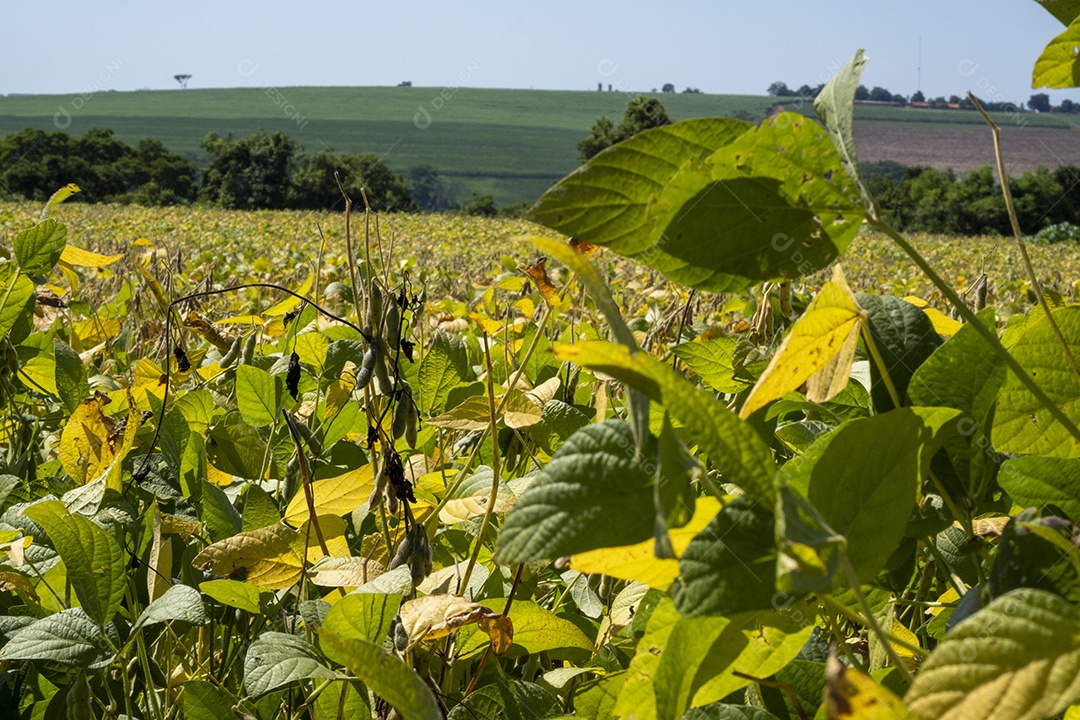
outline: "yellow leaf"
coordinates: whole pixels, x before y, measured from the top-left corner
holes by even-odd
[[[336,515],[318,515],[318,524],[329,553],[329,557],[347,557],[351,554],[345,534],[346,528],[344,520]],[[327,556],[322,552],[317,534],[314,527],[309,527],[310,523],[304,522],[297,530],[298,536],[301,540],[300,553],[309,563],[317,561]],[[303,551],[303,543],[305,539],[307,544],[306,556]]]
[[[828,720],[902,720],[906,718],[916,720],[915,716],[908,710],[899,697],[867,675],[856,669],[845,667],[833,653],[826,663],[826,682],[825,703]]]
[[[266,317],[271,317],[282,316],[298,307],[302,303],[300,299],[290,294],[286,299],[275,305],[262,314]],[[297,295],[304,296],[309,292],[313,284],[314,278],[314,274],[310,274],[300,288],[294,291]]]
[[[503,655],[512,647],[514,632],[512,620],[508,617],[501,615],[482,616],[478,622],[479,629],[489,636],[494,654]]]
[[[147,283],[158,302],[161,310],[164,312],[169,305],[169,301],[163,287],[159,281],[143,267],[139,266],[137,270]]]
[[[147,238],[141,237],[134,241],[134,245],[140,247],[152,246],[153,242]]]
[[[308,570],[308,579],[317,585],[324,587],[357,587],[367,583],[386,572],[385,566],[371,559],[359,557],[330,556],[321,558]]]
[[[219,469],[209,462],[207,464],[207,478],[210,483],[223,487],[231,485],[233,481],[234,476]]]
[[[503,411],[502,417],[507,427],[518,429],[526,429],[542,423],[542,410],[522,391],[515,389],[509,392]]]
[[[619,579],[634,580],[665,591],[679,574],[678,560],[674,559],[659,559],[655,557],[653,539],[632,545],[594,550],[572,556],[570,564],[573,569],[587,574],[600,573]],[[719,501],[711,497],[697,498],[694,515],[688,524],[682,528],[670,530],[671,541],[676,555],[681,554],[695,535],[699,532],[717,515],[721,508]]]
[[[235,324],[257,326],[262,326],[264,322],[264,319],[258,315],[247,314],[228,317],[217,321],[217,324]]]
[[[897,655],[904,663],[911,672],[917,669],[920,659],[915,653],[900,644],[894,643],[890,643]],[[900,622],[894,619],[893,622],[892,635],[912,646],[919,647],[919,641],[916,635]]]
[[[814,379],[806,395],[812,402],[824,402],[832,397],[847,385],[859,333],[866,313],[859,307],[837,266],[833,280],[827,283],[809,305],[804,315],[798,319],[754,387],[740,412],[740,417],[744,419],[763,406]]]
[[[553,307],[559,304],[560,298],[555,288],[551,283],[546,271],[546,257],[539,257],[533,265],[519,265],[517,269],[532,280],[543,298],[548,305]],[[587,258],[588,254],[578,252]]]
[[[111,318],[91,318],[71,323],[73,330],[84,346],[93,346],[114,338],[118,336],[122,326],[119,320]]]
[[[528,318],[532,318],[535,313],[535,306],[531,299],[527,298],[521,298],[513,303],[513,307],[517,308],[520,312]]]
[[[62,465],[77,485],[84,485],[105,476],[106,488],[119,490],[121,485],[121,463],[133,445],[141,416],[134,407],[130,407],[127,416],[118,421],[105,415],[101,409],[110,401],[98,395],[84,400],[72,414],[62,432],[59,454]]]
[[[208,546],[193,559],[193,566],[199,569],[234,580],[246,582],[267,590],[283,589],[296,583],[300,578],[302,567],[303,538],[293,529],[283,525],[272,525],[258,530],[243,532]]]
[[[471,312],[470,316],[481,328],[487,335],[496,335],[502,331],[503,324],[491,318],[484,313],[480,312]]]
[[[368,500],[374,488],[374,477],[372,465],[368,464],[357,469],[349,471],[335,477],[322,479],[314,481],[311,486],[317,516],[329,515],[340,516],[351,512]],[[300,488],[289,503],[285,513],[285,521],[294,526],[304,522],[310,517],[304,491]]]
[[[95,268],[100,268],[108,266],[118,261],[124,257],[123,253],[112,255],[104,255],[94,252],[82,249],[69,244],[63,250],[60,257],[60,262],[64,262],[72,266]]]

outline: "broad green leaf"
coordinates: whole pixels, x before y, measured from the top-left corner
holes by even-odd
[[[1069,26],[1080,14],[1080,0],[1035,0],[1064,25]]]
[[[243,490],[243,506],[241,515],[242,523],[241,530],[245,531],[256,530],[271,525],[277,524],[281,522],[277,501],[257,484],[251,483]]]
[[[478,689],[453,708],[448,716],[448,720],[500,720],[504,718],[513,718],[517,720],[528,718],[550,718],[558,709],[558,699],[541,685],[510,678],[508,682],[500,680]]]
[[[662,405],[708,456],[710,464],[722,473],[725,481],[738,485],[752,497],[772,499],[775,494],[772,477],[775,466],[771,450],[761,439],[750,425],[742,422],[721,402],[708,393],[695,387],[670,368],[644,352],[631,353],[627,347],[603,342],[581,342],[557,346],[555,352],[559,358],[613,376]]]
[[[629,674],[625,671],[605,676],[596,681],[579,687],[574,694],[574,701],[575,715],[583,720],[611,720],[615,718],[614,709],[622,688]]]
[[[207,534],[216,542],[229,538],[242,530],[243,526],[242,518],[226,494],[221,488],[202,478],[199,504],[203,521],[207,529]],[[193,435],[193,441],[188,447],[189,455],[194,447],[195,452],[202,450],[200,437]]]
[[[54,338],[55,385],[58,395],[69,413],[74,412],[78,407],[81,401],[90,394],[86,371],[81,360],[71,347],[58,338]]]
[[[324,626],[320,633],[320,643],[327,652],[337,658],[377,696],[382,698],[399,712],[403,720],[442,720],[443,716],[436,699],[427,685],[414,670],[403,663],[397,656],[386,653],[377,645],[361,638],[344,639],[336,635]]]
[[[20,272],[15,262],[10,260],[0,261],[0,293],[7,293],[7,300],[0,307],[0,336],[6,335],[34,302],[35,292],[34,284],[26,274]]]
[[[855,93],[858,87],[862,71],[868,60],[861,48],[855,55],[825,86],[814,100],[814,108],[821,122],[826,128],[840,157],[845,172],[856,181],[863,206],[869,212],[874,206],[874,202],[862,179],[854,137],[854,128],[853,117]]]
[[[271,594],[252,584],[236,580],[222,579],[202,582],[199,586],[200,591],[221,604],[248,612],[257,615],[261,613],[261,600],[265,595],[268,600]]]
[[[301,362],[314,368],[317,373],[321,373],[327,358],[327,354],[330,342],[323,333],[315,331],[309,331],[298,334],[295,338],[295,345],[294,350],[299,357]]]
[[[317,480],[311,485],[316,515],[344,515],[350,513],[368,500],[374,487],[373,467],[368,464],[334,477]],[[310,515],[304,490],[299,488],[285,511],[285,522],[297,526],[308,520]]]
[[[184,683],[183,707],[185,720],[219,720],[236,719],[237,715],[233,712],[232,707],[236,705],[236,699],[231,697],[216,684],[201,680],[191,680]]]
[[[704,159],[721,147],[732,142],[752,127],[747,122],[723,118],[688,120],[645,131],[599,154],[582,167],[561,181],[544,195],[530,214],[530,219],[570,236],[629,255],[640,253],[657,241],[651,234],[649,209],[659,198],[667,184],[685,162]]]
[[[158,598],[149,604],[141,614],[135,624],[135,628],[171,621],[179,621],[188,623],[192,625],[203,625],[210,622],[199,591],[189,586],[177,584],[171,586]]]
[[[508,617],[513,625],[513,647],[508,655],[514,657],[525,653],[534,654],[545,652],[560,657],[565,656],[565,650],[592,651],[595,645],[574,623],[559,617],[532,601],[514,600]],[[470,628],[471,632],[459,634],[459,653],[465,655],[487,646],[490,640],[483,632]],[[482,600],[480,604],[498,613],[504,610],[507,601],[502,598]]]
[[[417,399],[426,415],[441,412],[445,409],[449,392],[465,382],[470,374],[467,352],[464,342],[459,336],[437,330],[431,344],[421,361],[419,371],[418,395]]]
[[[818,403],[827,401],[839,393],[848,383],[859,333],[865,320],[865,312],[858,306],[837,265],[833,280],[825,284],[789,332],[755,385],[740,411],[740,418],[747,418],[756,410],[807,383],[807,400]]]
[[[367,720],[372,717],[372,712],[368,704],[367,692],[359,682],[341,682],[330,684],[315,700],[315,717],[320,719],[327,718],[333,720],[340,717],[344,720]]]
[[[207,432],[206,450],[208,462],[221,471],[244,479],[258,479],[262,466],[262,462],[266,449],[266,444],[260,437],[257,430],[246,423],[238,413],[228,413],[222,420],[211,425]]]
[[[776,585],[777,552],[773,544],[774,524],[772,508],[743,494],[735,498],[690,542],[679,561],[680,577],[670,592],[679,613],[691,617],[714,615],[728,616],[745,611],[773,608]]]
[[[682,716],[682,720],[777,720],[776,716],[766,711],[755,707],[718,702],[703,706],[690,709]]]
[[[777,546],[780,550],[777,572],[777,589],[801,597],[809,593],[827,593],[832,589],[834,576],[839,566],[840,554],[845,548],[846,539],[836,533],[820,515],[817,510],[789,485],[782,485],[777,505],[775,530]]]
[[[67,229],[64,225],[51,218],[47,218],[36,225],[21,232],[16,236],[13,245],[14,254],[23,272],[29,275],[47,275],[57,263],[66,244]]]
[[[650,539],[633,545],[599,549],[573,555],[570,564],[573,569],[586,574],[603,574],[619,579],[634,580],[661,590],[666,590],[679,574],[678,560],[656,558],[654,551],[654,541]],[[688,524],[669,533],[674,551],[678,555],[685,551],[690,542],[720,511],[719,501],[711,497],[698,498],[693,517]]]
[[[1013,374],[1009,373],[999,393],[991,436],[995,449],[1003,452],[1064,458],[1080,457],[1080,441],[1075,440]],[[1010,349],[1011,354],[1031,375],[1051,400],[1075,423],[1080,422],[1080,379],[1074,374],[1046,317],[1040,313],[1033,313],[1025,325],[1023,333]],[[1080,307],[1069,306],[1052,310],[1052,314],[1074,356],[1080,346]]]
[[[242,365],[236,368],[236,380],[235,384],[237,406],[244,421],[253,427],[264,427],[274,423],[282,405],[282,389],[277,377],[273,377],[266,371],[251,365]]]
[[[317,680],[334,679],[339,675],[326,667],[314,648],[302,638],[295,635],[272,631],[262,633],[247,649],[244,662],[244,687],[249,695],[257,697],[296,681],[312,679]]]
[[[43,393],[58,396],[56,383],[57,369],[54,353],[53,332],[47,331],[32,334],[16,347],[19,364],[19,379],[29,387]],[[82,395],[76,401],[76,406],[86,396]]]
[[[324,619],[320,632],[331,634],[343,642],[361,638],[380,647],[389,633],[393,620],[401,604],[402,599],[401,595],[392,595],[369,593],[347,595],[336,602]],[[324,647],[329,658],[346,665],[345,658],[336,655]]]
[[[590,425],[571,436],[542,470],[539,479],[523,494],[509,514],[499,536],[496,559],[500,564],[511,565],[541,559],[550,559],[594,549],[635,543],[652,536],[654,515],[652,477],[638,460],[630,426],[622,421],[610,420],[598,425]]]
[[[869,295],[860,292],[856,297],[860,306],[869,314],[868,327],[870,334],[902,403],[906,398],[910,381],[914,373],[942,342],[929,319],[919,308],[894,296]],[[870,363],[872,383],[871,392],[876,412],[883,413],[893,408],[894,404],[877,362]]]
[[[323,447],[331,447],[340,440],[353,431],[357,424],[357,417],[362,413],[359,403],[346,401],[344,405],[324,423]]]
[[[670,599],[664,597],[648,620],[644,635],[638,643],[626,675],[626,680],[619,692],[614,709],[614,717],[634,717],[638,720],[655,720],[657,707],[655,691],[655,682],[664,649],[675,628],[683,619],[674,607]]]
[[[1007,373],[1004,363],[972,326],[964,325],[920,366],[912,378],[908,388],[908,395],[914,405],[951,407],[965,413],[958,423],[959,437],[951,439],[945,447],[952,464],[961,479],[968,481],[970,497],[981,497],[981,490],[993,472],[993,463],[989,462],[990,414]],[[993,330],[993,309],[986,309],[979,318]]]
[[[634,253],[625,253],[681,284],[715,292],[738,291],[764,280],[799,277],[824,268],[841,253],[861,227],[863,210],[848,197],[854,191],[833,146],[815,123],[795,114],[782,113],[751,129],[706,158],[689,160],[671,177],[657,201],[649,206],[649,245]]]
[[[728,336],[702,341],[687,342],[676,346],[672,349],[675,355],[688,365],[707,385],[722,393],[739,393],[751,384],[746,380],[734,376],[733,363],[738,337]]]
[[[904,700],[912,712],[921,717],[955,720],[977,717],[998,719],[1041,718],[1055,716],[1080,699],[1080,620],[1074,607],[1056,595],[1044,591],[1024,588],[1005,594],[956,626],[925,660]]]
[[[126,557],[121,547],[110,534],[84,517],[69,513],[61,501],[46,501],[28,507],[23,511],[26,516],[43,527],[50,541],[59,554],[67,569],[68,579],[86,614],[100,625],[110,622],[118,611],[124,596],[126,563]]]
[[[997,551],[984,585],[984,595],[988,600],[1020,587],[1035,588],[1051,592],[1073,603],[1080,601],[1080,551],[1074,543],[1074,537],[1079,534],[1080,527],[1059,517],[1036,508],[1027,508],[1009,520],[1002,530],[997,543]]]
[[[267,590],[275,590],[288,587],[299,580],[303,565],[304,539],[296,530],[282,525],[276,525],[249,532],[242,532],[213,544],[202,550],[192,561],[196,568],[235,580],[240,580]]]
[[[1049,504],[1055,505],[1075,521],[1080,522],[1080,459],[1067,459],[1040,457],[1011,458],[1003,463],[997,475],[997,482],[1009,495],[1015,503],[1023,507],[1043,507]]]
[[[109,664],[116,655],[109,646],[100,626],[81,608],[71,608],[40,619],[16,632],[0,651],[0,660],[42,660],[95,670]]]
[[[1075,18],[1066,29],[1048,44],[1036,62],[1033,70],[1032,87],[1036,89],[1045,87],[1052,88],[1071,88],[1080,86],[1080,18]]]
[[[832,530],[847,538],[848,556],[859,577],[868,582],[880,572],[902,538],[931,458],[947,434],[954,430],[959,411],[943,408],[904,408],[868,418],[848,422],[815,442],[807,451],[784,466],[783,474],[792,487],[803,495]],[[873,448],[873,452],[852,452],[852,448]]]

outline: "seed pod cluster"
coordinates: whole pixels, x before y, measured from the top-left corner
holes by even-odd
[[[388,568],[394,569],[407,563],[410,567],[413,583],[418,584],[424,580],[433,571],[432,554],[432,549],[423,524],[414,523],[402,540]]]

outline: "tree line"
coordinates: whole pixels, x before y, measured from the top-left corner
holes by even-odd
[[[375,154],[339,153],[324,149],[307,156],[301,145],[284,133],[261,130],[240,139],[211,133],[201,142],[209,160],[203,168],[184,156],[170,151],[158,140],[144,139],[131,146],[115,138],[111,130],[94,128],[79,137],[29,128],[0,138],[0,167],[8,168],[0,188],[0,199],[43,201],[57,188],[73,181],[83,189],[75,199],[86,202],[126,203],[153,206],[198,203],[232,209],[326,209],[341,205],[341,195],[333,174],[337,172],[345,188],[359,205],[362,187],[372,208],[379,211],[443,211],[459,209],[468,214],[493,215],[499,212],[491,196],[473,197],[458,205],[459,187],[430,166],[415,166],[406,173],[395,172]]]
[[[931,108],[943,108],[969,110],[976,110],[975,105],[968,97],[955,95],[929,98],[919,89],[909,97],[899,93],[895,94],[880,86],[869,88],[860,84],[857,88],[853,98],[857,101],[864,101],[890,103],[899,105],[924,104]],[[1016,112],[1026,106],[1028,110],[1042,112],[1080,113],[1080,104],[1066,98],[1058,105],[1054,106],[1048,93],[1037,93],[1032,95],[1026,103],[1000,100],[985,100],[979,97],[979,102],[987,111]],[[814,100],[824,87],[824,83],[813,86],[805,84],[796,89],[790,88],[785,82],[775,81],[767,89],[767,95],[774,97],[799,97],[809,100]]]

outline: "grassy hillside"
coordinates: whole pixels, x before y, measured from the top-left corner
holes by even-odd
[[[327,147],[340,151],[376,152],[398,171],[420,164],[431,165],[462,185],[464,198],[472,192],[493,194],[501,204],[536,198],[553,182],[577,167],[576,144],[600,114],[620,118],[629,97],[621,92],[586,92],[420,88],[308,88],[151,91],[95,94],[76,112],[70,96],[20,96],[0,98],[0,133],[5,134],[30,126],[54,131],[54,115],[63,107],[72,117],[67,131],[78,135],[91,127],[109,127],[125,142],[153,136],[175,151],[199,157],[201,140],[210,131],[244,136],[259,128],[287,131],[311,152]],[[763,117],[773,102],[767,97],[676,94],[662,97],[669,114],[678,119],[707,116]]]
[[[576,144],[600,114],[619,119],[629,98],[622,92],[366,87],[308,87],[272,89],[239,89],[102,92],[83,99],[77,96],[49,95],[0,97],[0,135],[30,126],[52,131],[59,127],[77,135],[93,127],[111,127],[119,138],[130,143],[144,137],[156,137],[173,150],[201,159],[200,142],[209,131],[244,136],[259,128],[287,131],[311,153],[325,147],[341,151],[377,153],[399,172],[420,164],[432,165],[461,186],[461,200],[473,193],[491,193],[500,204],[534,199],[577,165]],[[763,118],[778,99],[762,96],[670,94],[661,98],[673,119],[723,115],[752,120]],[[986,129],[977,113],[859,105],[856,121],[877,126],[896,124],[926,134],[946,128]],[[1067,128],[1066,117],[1024,113],[1021,118],[1034,128]],[[780,98],[786,108],[812,115],[811,105]],[[1000,115],[997,119],[1005,128],[1015,124],[1016,118]]]

